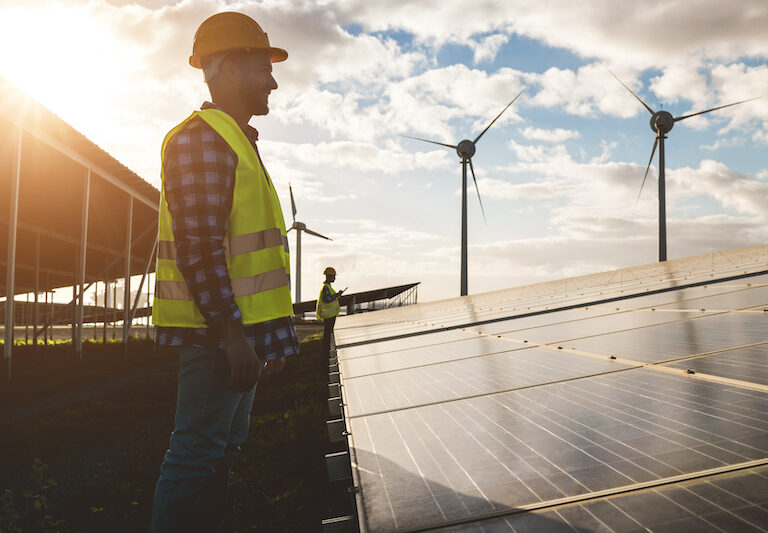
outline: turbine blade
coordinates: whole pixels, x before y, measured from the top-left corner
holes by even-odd
[[[737,105],[751,101],[761,98],[762,97],[755,97],[749,99],[713,108],[707,110],[678,117],[673,120],[676,122],[688,118],[710,112],[728,107]]]
[[[523,90],[514,97],[507,105],[491,122],[475,139],[473,142],[475,145],[483,135],[495,122],[522,94],[525,91]]]
[[[477,194],[485,224],[487,225],[487,221],[480,193],[479,194],[479,189],[475,175],[471,157],[469,160],[469,164],[471,172],[476,189]]]
[[[622,86],[626,89],[644,106],[651,115],[653,115],[654,111],[636,94],[615,74],[609,70],[608,71],[613,77],[617,79]]]
[[[290,227],[291,228],[287,229],[286,233],[288,233],[296,228],[292,227],[294,226]]]
[[[295,224],[295,217],[297,213],[297,210],[295,205],[294,198],[292,192],[292,188],[290,182],[289,183],[289,190],[291,202],[293,221]]]
[[[430,143],[443,146],[454,149],[457,149],[458,147],[454,145],[447,144],[439,142],[411,136],[407,135],[400,135],[403,137]]]
[[[323,235],[306,228],[304,230],[302,230],[311,235],[322,238],[328,240],[332,240],[332,239]]]
[[[653,146],[651,156],[650,156],[648,165],[646,169],[639,193],[638,194],[635,205],[633,209],[633,214],[636,209],[639,202],[640,196],[642,192],[652,161],[656,149],[659,141],[658,137],[656,137]]]

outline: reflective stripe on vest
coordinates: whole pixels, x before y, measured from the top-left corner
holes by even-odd
[[[168,133],[163,144],[163,155],[170,139],[196,117],[203,119],[226,141],[235,153],[237,160],[232,204],[223,245],[227,267],[236,303],[243,316],[243,323],[257,323],[293,314],[290,291],[288,242],[281,207],[273,186],[252,144],[230,116],[216,109],[207,109],[193,114]],[[161,191],[156,293],[153,308],[153,322],[160,326],[205,327],[205,320],[194,302],[192,295],[176,263],[177,252],[172,229],[172,222],[163,187]]]
[[[280,231],[277,227],[259,232],[243,235],[236,236],[224,241],[223,245],[226,257],[258,251],[275,246],[282,245],[287,254],[289,251],[287,236],[281,235]],[[163,259],[176,260],[176,247],[174,241],[159,241],[158,258]]]
[[[322,297],[323,295],[323,289],[326,285],[329,289],[331,296],[335,295],[336,291],[330,286],[332,285],[325,283],[321,289],[316,305],[316,314],[318,318],[323,319],[331,318],[338,315],[340,312],[340,304],[337,298],[329,303],[324,302]]]

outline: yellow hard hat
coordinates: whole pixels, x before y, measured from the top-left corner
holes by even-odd
[[[327,267],[324,271],[324,275],[331,275],[336,276],[336,272],[334,268],[332,267]]]
[[[253,19],[245,14],[234,12],[223,12],[211,16],[202,23],[195,34],[193,46],[193,53],[189,59],[190,65],[196,68],[202,68],[202,58],[208,55],[226,51],[245,50],[266,50],[270,52],[271,63],[283,61],[288,57],[287,52],[280,48],[271,47],[267,35]]]

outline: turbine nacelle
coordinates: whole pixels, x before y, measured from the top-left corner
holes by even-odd
[[[674,127],[675,119],[672,114],[667,111],[662,110],[656,112],[651,116],[650,123],[651,129],[655,132],[662,134],[666,134]]]
[[[470,159],[476,152],[476,148],[474,143],[470,140],[465,139],[459,142],[456,148],[457,154],[463,159]]]
[[[298,230],[306,230],[306,225],[307,224],[296,221],[294,221],[292,227],[293,229]]]

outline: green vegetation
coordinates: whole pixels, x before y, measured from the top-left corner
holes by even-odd
[[[171,426],[175,405],[176,367],[174,354],[162,351],[154,352],[147,341],[131,342],[127,357],[121,345],[86,344],[82,363],[68,345],[56,345],[35,351],[30,347],[20,347],[14,355],[14,379],[0,388],[0,448],[4,454],[0,466],[0,533],[147,532],[153,490]],[[327,415],[327,362],[320,354],[319,336],[310,336],[301,343],[301,354],[291,359],[282,374],[262,381],[257,392],[249,437],[234,467],[232,489],[236,532],[307,532],[319,530],[320,519],[339,513],[339,503],[330,500],[323,459],[328,447],[325,426]]]

